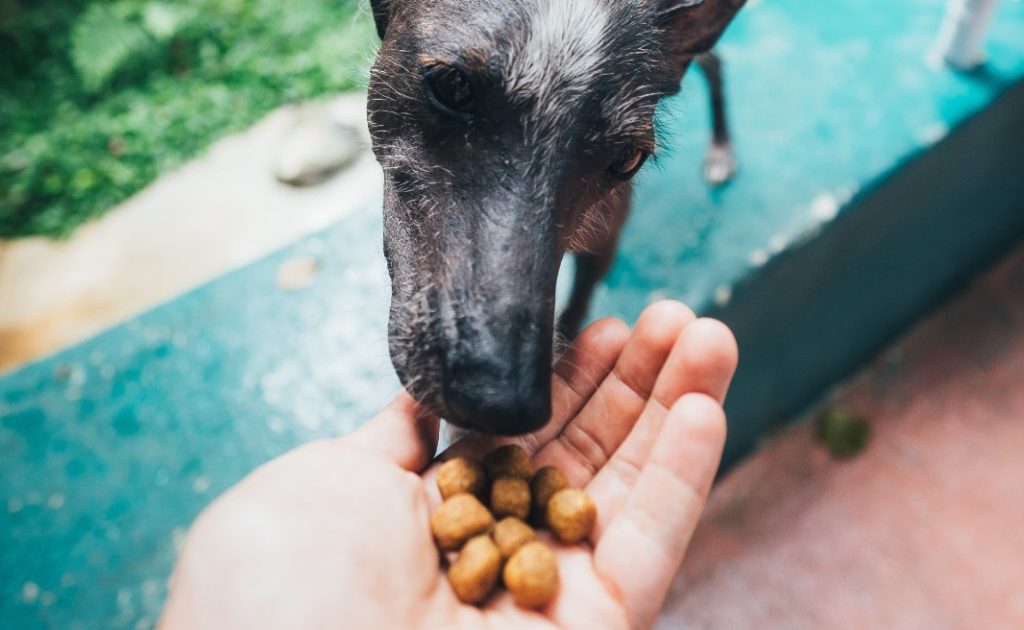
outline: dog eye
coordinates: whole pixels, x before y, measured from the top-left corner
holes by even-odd
[[[610,167],[611,174],[620,179],[628,179],[637,173],[647,160],[649,153],[641,149],[635,149],[625,153],[621,159]]]
[[[424,77],[430,95],[436,106],[449,113],[465,114],[471,111],[474,101],[474,94],[468,77],[458,69],[448,66],[439,66],[429,69]]]

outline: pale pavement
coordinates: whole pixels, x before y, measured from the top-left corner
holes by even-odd
[[[297,113],[293,105],[273,112],[250,129],[218,141],[203,155],[164,177],[102,217],[80,228],[69,241],[31,238],[0,242],[0,373],[91,336],[131,316],[327,226],[358,209],[370,207],[381,196],[381,172],[367,149],[350,167],[320,185],[309,188],[294,188],[275,181],[272,166]],[[332,110],[365,133],[365,96],[348,94],[331,102]]]

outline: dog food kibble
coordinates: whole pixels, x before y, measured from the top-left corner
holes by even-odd
[[[488,535],[479,535],[469,540],[462,549],[457,559],[448,570],[448,578],[458,598],[465,603],[476,604],[481,602],[493,591],[502,568],[502,557],[494,541]]]
[[[458,494],[445,501],[431,516],[431,529],[440,549],[448,551],[458,549],[469,539],[479,534],[488,532],[493,525],[494,521],[493,517],[484,505],[475,497],[469,494]]]
[[[569,486],[567,478],[561,470],[553,466],[546,466],[537,471],[530,483],[530,488],[532,499],[532,521],[539,526],[545,526],[547,503],[555,493]]]
[[[458,457],[445,462],[438,471],[437,478],[437,485],[443,499],[446,500],[457,494],[467,493],[483,499],[487,484],[485,471],[479,463],[471,461],[465,458]]]
[[[483,461],[483,465],[492,481],[500,477],[506,476],[517,477],[529,481],[533,473],[531,463],[526,451],[517,445],[511,444],[497,448],[486,456]]]
[[[492,530],[492,537],[501,554],[502,558],[506,560],[510,557],[524,545],[536,540],[536,532],[528,525],[518,518],[506,517],[499,521]]]
[[[559,576],[554,553],[541,542],[530,542],[518,550],[506,563],[503,572],[503,581],[518,606],[536,609],[544,607],[554,599],[559,589]]]
[[[538,540],[536,531],[524,521],[529,516],[540,526],[550,529],[562,544],[575,544],[589,537],[596,520],[596,505],[583,491],[571,488],[565,475],[556,467],[546,466],[533,475],[529,457],[521,447],[509,444],[493,451],[480,463],[464,458],[455,458],[441,465],[437,477],[437,486],[445,501],[430,516],[431,529],[439,548],[446,552],[459,550],[457,556],[441,553],[442,566],[455,557],[446,574],[458,599],[467,604],[482,604],[496,587],[500,577],[518,606],[535,609],[543,608],[555,598],[559,589],[559,575],[554,551]]]
[[[491,488],[490,499],[490,510],[496,518],[511,516],[523,520],[527,518],[531,506],[530,489],[527,481],[517,477],[505,477],[496,478]]]
[[[592,531],[596,518],[596,507],[591,498],[581,490],[571,488],[567,488],[557,492],[552,496],[547,505],[547,524],[561,543],[568,544],[576,544],[587,538]]]

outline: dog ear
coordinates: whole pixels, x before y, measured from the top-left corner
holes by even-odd
[[[685,60],[711,50],[736,13],[744,4],[746,0],[658,0],[658,18],[667,36],[671,53]]]
[[[379,36],[383,41],[391,14],[391,6],[392,0],[370,0],[371,7],[377,30]]]

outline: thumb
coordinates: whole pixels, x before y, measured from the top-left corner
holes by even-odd
[[[342,439],[347,444],[358,449],[374,453],[391,460],[397,465],[411,472],[421,473],[433,459],[437,447],[440,421],[438,417],[425,409],[403,390],[389,404],[386,408],[355,431]]]

